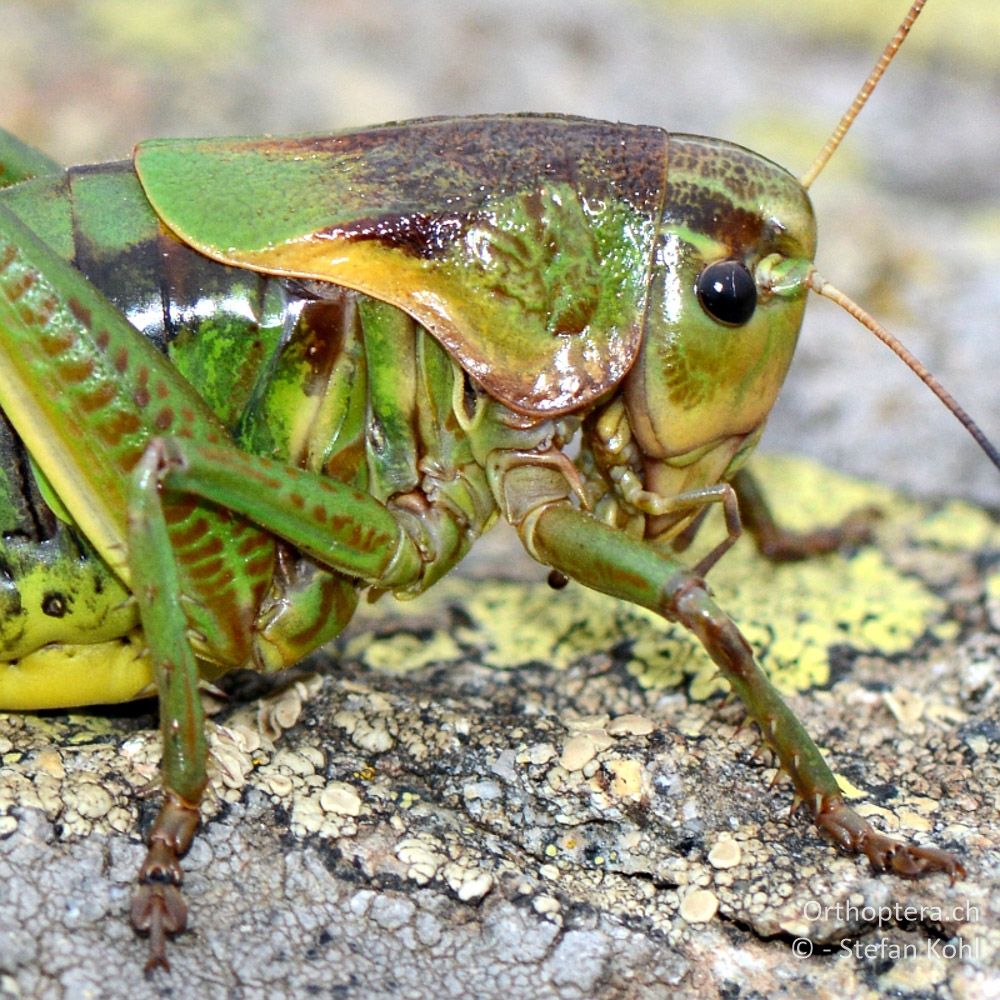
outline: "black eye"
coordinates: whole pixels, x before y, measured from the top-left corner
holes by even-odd
[[[732,326],[744,325],[752,316],[756,307],[757,295],[756,283],[752,274],[742,262],[735,260],[724,260],[710,264],[703,270],[697,280],[696,289],[701,304],[710,317],[721,323]]]

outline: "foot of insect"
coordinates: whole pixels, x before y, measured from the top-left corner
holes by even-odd
[[[737,472],[732,484],[739,499],[739,507],[743,528],[752,535],[761,554],[773,562],[799,561],[872,542],[874,524],[881,518],[881,512],[873,507],[866,507],[853,511],[837,524],[802,533],[789,530],[778,524],[756,479],[747,469]]]
[[[952,881],[966,872],[960,861],[948,852],[899,842],[879,832],[845,803],[834,776],[811,738],[757,665],[748,643],[733,622],[713,602],[703,581],[682,572],[668,588],[662,612],[694,633],[725,675],[761,730],[765,743],[776,753],[782,769],[790,776],[798,798],[808,806],[819,829],[847,853],[865,854],[874,869],[912,878],[938,871],[948,874]]]
[[[916,878],[931,872],[941,871],[949,875],[952,882],[959,876],[964,877],[966,873],[964,866],[954,855],[936,848],[920,847],[899,842],[877,831],[844,803],[840,795],[829,798],[821,798],[811,805],[817,827],[848,853],[864,853],[876,871],[890,871],[905,878]]]
[[[865,855],[875,869],[913,878],[940,870],[952,878],[965,873],[961,861],[945,851],[902,843],[880,833],[845,804],[837,782],[820,751],[758,665],[748,643],[735,624],[713,600],[704,581],[668,555],[637,540],[626,538],[579,510],[553,505],[529,518],[522,527],[522,538],[536,557],[585,585],[654,610],[693,633],[726,677],[792,782],[798,799],[809,808],[819,829],[846,852]]]
[[[199,810],[174,793],[168,793],[149,837],[149,849],[138,876],[138,885],[131,902],[131,922],[136,931],[150,935],[150,950],[145,970],[149,975],[157,966],[169,970],[166,949],[167,937],[184,931],[187,923],[187,907],[181,891],[183,876],[179,861],[190,847],[199,822]]]

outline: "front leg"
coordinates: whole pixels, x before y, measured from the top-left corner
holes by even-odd
[[[773,515],[758,481],[745,467],[733,477],[732,484],[739,501],[739,509],[743,527],[752,535],[761,554],[775,562],[797,561],[872,542],[872,527],[881,515],[874,507],[866,507],[850,512],[840,523],[803,533],[791,531],[779,525]]]
[[[912,877],[935,871],[945,871],[952,879],[966,872],[960,861],[945,851],[902,843],[880,833],[845,803],[835,778],[819,750],[755,661],[751,648],[735,624],[712,599],[703,580],[668,555],[639,540],[632,539],[563,501],[539,504],[519,525],[519,532],[529,552],[540,561],[591,588],[640,605],[684,626],[698,638],[737,694],[792,781],[798,798],[809,808],[819,828],[847,852],[866,854],[874,868]]]

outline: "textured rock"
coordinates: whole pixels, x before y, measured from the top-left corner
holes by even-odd
[[[609,601],[602,612],[579,587],[554,595],[535,583],[441,584],[406,612],[390,602],[374,606],[341,642],[343,652],[260,703],[233,700],[210,724],[215,770],[202,831],[185,863],[193,929],[172,944],[170,988],[206,996],[338,989],[345,995],[546,997],[720,995],[737,988],[781,995],[778,985],[822,981],[828,990],[899,989],[930,982],[939,996],[980,995],[996,976],[998,845],[996,735],[1000,726],[995,636],[982,631],[1000,559],[1000,530],[983,518],[981,542],[973,553],[945,540],[977,514],[907,504],[887,517],[878,558],[920,580],[918,565],[938,552],[933,589],[940,602],[905,649],[886,655],[866,635],[899,644],[898,630],[873,627],[885,610],[896,615],[894,595],[868,605],[869,628],[855,637],[826,621],[822,589],[800,592],[800,624],[826,643],[835,669],[820,689],[789,697],[847,785],[866,795],[861,809],[890,831],[959,850],[970,876],[951,887],[941,875],[913,883],[869,873],[865,862],[839,855],[801,817],[789,822],[787,790],[766,790],[774,770],[755,759],[753,730],[737,731],[741,711],[664,688],[644,646],[654,625]],[[0,966],[11,995],[79,996],[105,982],[109,966],[122,996],[141,989],[144,946],[127,927],[126,901],[154,804],[142,797],[158,753],[152,717],[140,714],[0,716],[0,812],[15,824],[0,843]],[[797,570],[767,568],[742,542],[718,595],[738,617],[760,578]],[[569,651],[563,625],[582,613],[615,620],[624,633],[611,649],[602,632],[580,633]],[[858,488],[798,463],[771,463],[770,482],[821,475],[827,498]],[[661,627],[658,642],[668,663],[697,661],[702,654]],[[550,625],[506,649],[498,638],[519,630],[526,607],[537,621],[548,601]],[[459,649],[456,657],[405,669],[417,636],[431,650]],[[275,705],[296,701],[292,728],[274,734]],[[842,582],[832,558],[821,562],[829,587]],[[585,738],[588,759],[567,761],[567,750]],[[893,704],[921,705],[900,727]],[[559,666],[545,665],[545,641],[557,646]]]

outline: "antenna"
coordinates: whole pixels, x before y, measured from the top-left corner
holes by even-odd
[[[968,414],[935,377],[902,343],[853,300],[828,282],[814,269],[808,274],[807,283],[812,290],[838,304],[869,330],[891,350],[918,376],[969,432],[995,466],[1000,470],[1000,453]]]
[[[802,187],[808,189],[837,149],[852,124],[864,106],[890,63],[898,51],[927,0],[915,0],[893,37],[886,46],[873,69],[813,163],[800,180]]]
[[[962,424],[996,467],[1000,470],[1000,452],[987,438],[979,427],[938,380],[901,342],[880,324],[865,310],[812,269],[806,279],[806,284],[814,291],[838,304],[863,325],[896,354],[928,387]],[[908,12],[863,85],[811,166],[799,182],[807,190],[830,159],[870,96],[905,39],[927,0],[914,0]]]

